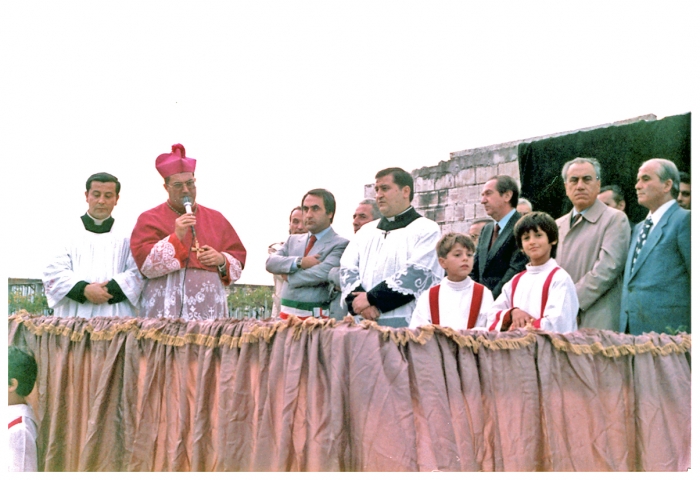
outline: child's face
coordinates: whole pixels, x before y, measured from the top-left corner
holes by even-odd
[[[536,266],[546,263],[550,258],[552,245],[556,244],[556,240],[550,243],[547,234],[538,227],[536,231],[529,231],[524,233],[521,238],[522,248],[525,254],[529,257],[531,265]]]
[[[445,258],[439,257],[438,259],[442,268],[446,270],[448,279],[456,282],[465,280],[472,270],[474,261],[474,252],[468,250],[463,246],[459,244],[455,244]]]

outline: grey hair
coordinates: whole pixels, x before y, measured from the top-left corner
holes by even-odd
[[[658,158],[654,158],[646,161],[640,166],[640,169],[651,162],[657,162],[658,166],[655,171],[662,183],[670,179],[672,182],[671,194],[674,199],[677,198],[680,190],[680,178],[679,171],[675,164],[670,160]]]
[[[525,198],[521,198],[518,200],[518,204],[524,204],[528,206],[531,210],[533,208],[531,202]]]
[[[601,167],[599,162],[594,158],[590,158],[578,157],[565,163],[562,169],[562,179],[566,184],[567,178],[567,174],[569,167],[573,164],[587,163],[591,164],[594,168],[596,174],[597,180],[601,180]]]
[[[370,198],[366,198],[359,202],[359,205],[365,205],[363,204],[370,205],[371,207],[371,214],[374,220],[378,219],[381,215],[381,213],[379,209],[375,200]]]

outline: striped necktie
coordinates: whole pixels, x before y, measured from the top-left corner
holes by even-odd
[[[634,267],[639,254],[645,243],[648,236],[650,230],[653,224],[651,217],[648,217],[645,221],[639,235],[633,256],[631,269],[634,271]]]

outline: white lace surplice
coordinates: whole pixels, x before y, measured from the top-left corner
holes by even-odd
[[[341,302],[360,284],[367,292],[386,279],[389,288],[400,293],[413,295],[417,298],[434,284],[439,283],[445,271],[440,267],[435,249],[441,234],[439,225],[422,217],[411,222],[407,227],[385,232],[377,228],[379,219],[364,225],[351,240],[341,259],[340,271],[342,292]],[[415,299],[405,305],[381,314],[381,318],[403,318],[408,324],[416,303]]]
[[[168,237],[156,243],[144,264],[142,271],[149,279],[145,285],[139,310],[139,316],[146,318],[182,318],[186,320],[211,320],[228,316],[227,294],[218,273],[196,268],[181,268],[180,262],[175,256],[175,250]],[[228,273],[233,283],[240,278],[242,271],[241,263],[231,255],[223,251],[229,267]],[[185,300],[182,306],[183,286]]]
[[[128,234],[118,227],[116,220],[111,232],[97,234],[86,230],[79,218],[74,232],[69,232],[65,238],[56,242],[59,246],[57,254],[53,257],[43,273],[45,292],[49,306],[54,309],[54,316],[90,318],[98,316],[135,316],[134,307],[137,303],[143,286],[143,278],[136,265],[131,253]],[[105,304],[96,305],[86,301],[83,305],[65,296],[78,282],[85,281],[89,283],[108,281],[112,279],[116,281],[128,299],[115,304]]]

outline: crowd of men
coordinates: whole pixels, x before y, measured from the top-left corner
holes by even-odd
[[[167,201],[141,214],[132,232],[124,232],[111,214],[119,198],[120,182],[108,173],[93,174],[86,182],[87,213],[70,230],[43,275],[48,302],[57,317],[129,316],[202,320],[229,316],[225,288],[240,277],[247,253],[233,227],[221,213],[196,203],[195,159],[186,157],[184,147],[179,144],[156,158],[155,167],[163,178]],[[639,204],[649,210],[645,221],[632,226],[625,213],[626,203],[619,185],[601,187],[602,169],[594,158],[574,158],[563,166],[561,177],[573,210],[556,220],[558,231],[556,262],[572,278],[578,299],[577,328],[595,328],[638,334],[678,327],[690,332],[690,177],[666,159],[651,159],[640,166],[635,187]],[[420,215],[412,206],[414,188],[412,175],[399,168],[386,168],[375,175],[375,198],[360,201],[352,218],[354,234],[350,239],[342,238],[332,227],[336,210],[335,196],[326,189],[310,189],[289,214],[289,238],[268,247],[267,271],[275,276],[273,319],[285,319],[289,316],[365,320],[392,327],[407,327],[418,298],[446,275],[435,251],[442,232],[437,223]],[[468,233],[475,247],[471,279],[487,288],[496,299],[507,282],[524,270],[529,261],[513,234],[516,222],[534,210],[531,201],[519,197],[519,184],[509,175],[496,175],[483,184],[480,201],[487,217],[474,219]]]

